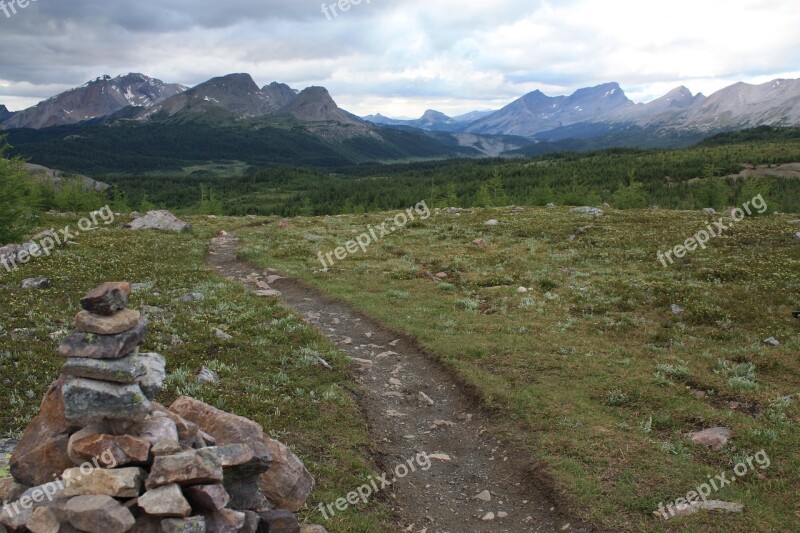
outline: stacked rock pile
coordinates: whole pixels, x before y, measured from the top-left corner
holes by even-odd
[[[68,359],[59,378],[49,388],[38,413],[12,455],[10,466],[13,479],[0,480],[0,533],[22,531],[37,533],[66,533],[84,531],[93,533],[156,532],[325,532],[320,526],[301,526],[293,513],[302,508],[315,482],[298,458],[284,445],[267,437],[259,424],[187,397],[181,397],[168,409],[155,401],[165,379],[165,359],[156,353],[138,353],[147,333],[147,319],[127,307],[131,289],[128,283],[107,283],[89,292],[81,301],[82,311],[76,316],[76,329],[64,339],[57,351]]]

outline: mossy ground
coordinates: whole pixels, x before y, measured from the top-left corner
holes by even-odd
[[[543,469],[555,495],[598,526],[635,531],[800,531],[800,430],[800,324],[790,313],[800,307],[800,244],[793,235],[800,227],[790,216],[753,217],[734,225],[724,236],[666,268],[656,260],[656,251],[672,248],[705,227],[712,218],[703,213],[656,210],[609,211],[597,220],[563,208],[502,209],[468,211],[458,218],[443,212],[412,224],[323,272],[316,253],[331,251],[395,213],[292,219],[292,228],[252,227],[237,232],[247,242],[240,257],[261,267],[275,267],[318,286],[399,331],[407,333],[476,390],[512,442]],[[699,514],[666,522],[651,515],[660,503],[670,503],[722,471],[730,473],[736,464],[763,448],[772,462],[769,468],[753,471],[711,497],[745,504],[746,512],[740,515]],[[691,444],[689,432],[718,425],[733,429],[733,441],[719,453]],[[765,346],[762,341],[772,335],[783,343],[777,348]],[[672,314],[671,303],[686,309],[682,315]],[[429,274],[447,273],[446,280],[434,281]],[[478,237],[488,241],[484,248],[471,244]],[[494,217],[501,224],[490,228],[483,223]],[[532,288],[518,295],[519,286]]]

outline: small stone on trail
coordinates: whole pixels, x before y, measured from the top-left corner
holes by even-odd
[[[422,402],[432,406],[434,405],[434,401],[426,394],[425,393],[420,391],[418,395],[418,399]]]
[[[491,521],[495,519],[495,515],[493,512],[489,512],[481,519],[484,521]]]
[[[491,495],[489,490],[484,490],[475,496],[474,498],[485,502],[490,502],[492,499]]]
[[[432,460],[437,460],[445,462],[449,462],[451,461],[451,457],[449,455],[440,453],[433,453],[435,454],[430,454],[429,453],[428,458]]]

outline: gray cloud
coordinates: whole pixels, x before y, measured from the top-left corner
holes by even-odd
[[[7,19],[0,10],[0,101],[15,110],[104,74],[140,72],[171,82],[193,85],[228,72],[250,72],[260,85],[279,80],[300,88],[313,84],[326,86],[343,106],[362,115],[371,112],[415,116],[430,107],[453,113],[501,105],[537,87],[549,94],[567,93],[583,86],[617,80],[634,99],[650,99],[682,83],[696,91],[710,92],[734,81],[762,81],[771,76],[800,76],[798,56],[800,13],[792,0],[730,0],[724,10],[690,0],[657,1],[644,5],[634,0],[519,1],[468,2],[458,0],[364,0],[329,20],[320,7],[335,4],[334,0],[139,0],[131,3],[114,0],[37,0]]]

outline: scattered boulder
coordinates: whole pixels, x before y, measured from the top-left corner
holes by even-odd
[[[171,212],[165,210],[149,211],[145,216],[136,219],[125,225],[125,227],[134,230],[151,229],[176,232],[187,232],[191,230],[191,225],[175,217]]]
[[[587,206],[577,207],[571,209],[572,212],[580,214],[598,217],[603,215],[604,213],[603,209]]]
[[[204,300],[206,296],[202,293],[194,292],[196,293],[188,293],[180,298],[180,301],[184,303],[190,303]]]
[[[21,285],[23,289],[35,289],[37,290],[52,287],[52,282],[49,278],[43,277],[35,277],[23,280]]]
[[[771,346],[774,347],[779,347],[781,343],[776,339],[773,337],[769,337],[763,341],[765,345]]]
[[[708,447],[715,451],[721,450],[728,442],[731,436],[731,430],[723,427],[714,427],[692,434],[691,439],[693,443]]]
[[[200,383],[211,384],[215,384],[219,383],[220,379],[218,373],[205,366],[203,366],[200,370],[197,375],[197,379]]]
[[[233,337],[219,328],[214,328],[213,332],[218,339],[222,341],[227,341],[232,339]]]
[[[677,315],[681,315],[684,313],[684,309],[678,305],[676,304],[671,304],[671,310],[673,314]]]
[[[713,208],[705,208],[704,207],[703,212],[707,214],[713,215],[717,213],[715,209]]]
[[[495,226],[499,225],[499,221],[495,219],[490,219],[483,224],[486,226]]]
[[[480,238],[473,240],[472,244],[480,247],[484,247],[488,244],[486,240],[481,238]]]

